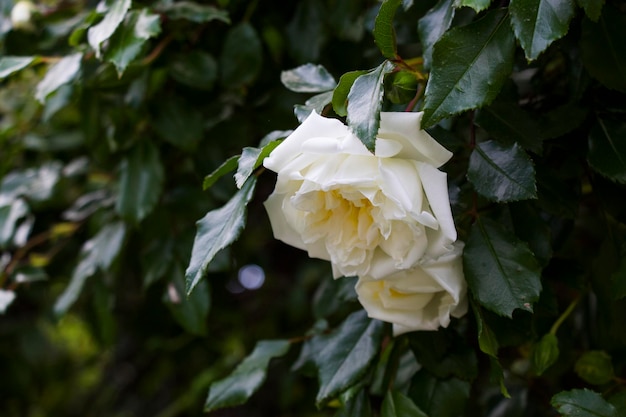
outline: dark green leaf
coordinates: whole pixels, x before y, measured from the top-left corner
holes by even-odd
[[[123,222],[116,222],[105,226],[92,238],[86,242],[81,249],[80,260],[78,264],[73,271],[70,282],[56,302],[54,306],[54,311],[56,315],[62,315],[71,307],[78,298],[87,279],[95,274],[98,270],[107,271],[118,255],[123,245],[126,230]]]
[[[610,396],[608,400],[616,409],[617,415],[621,416],[626,414],[626,391],[622,390]]]
[[[515,39],[510,27],[508,14],[502,10],[494,10],[486,14],[483,18],[466,26],[454,28],[444,34],[434,46],[432,68],[429,81],[426,88],[425,97],[423,125],[428,128],[442,119],[461,112],[489,104],[497,95],[512,71],[515,46]]]
[[[398,71],[387,75],[385,78],[385,95],[393,104],[404,104],[410,102],[415,96],[417,91],[418,85],[417,79],[413,73],[406,71]]]
[[[102,43],[110,38],[124,19],[131,5],[131,0],[115,0],[109,8],[103,19],[96,25],[90,28],[88,32],[88,40],[89,44],[95,51],[98,58],[101,54],[100,48]]]
[[[582,27],[581,46],[582,59],[585,67],[590,74],[604,85],[609,88],[626,93],[626,43],[617,40],[623,37],[623,29],[626,25],[626,14],[620,12],[608,3],[603,9],[602,14],[597,23],[584,19]]]
[[[199,23],[208,22],[214,20],[219,20],[226,23],[230,23],[228,12],[209,5],[204,5],[189,1],[181,1],[169,4],[163,9],[169,18],[174,19],[184,19]]]
[[[541,138],[545,140],[560,137],[572,131],[585,122],[588,112],[588,110],[577,105],[569,103],[556,108],[546,113],[540,121]]]
[[[397,50],[395,28],[394,30],[393,22],[397,9],[401,3],[401,0],[385,0],[381,5],[375,20],[374,30],[373,32],[375,42],[384,57],[392,60],[397,58]]]
[[[247,205],[252,198],[256,183],[256,177],[251,177],[237,193],[233,196],[229,202],[222,207],[209,212],[197,223],[197,231],[194,241],[190,262],[185,274],[187,294],[189,294],[205,274],[210,262],[219,251],[233,243],[239,236],[245,224],[247,209]]]
[[[476,11],[477,12],[479,12],[488,8],[491,2],[491,0],[459,0],[458,3],[457,1],[458,5],[457,7],[461,6],[465,6],[470,7]]]
[[[321,65],[316,65],[309,63],[290,70],[281,72],[281,81],[285,87],[295,92],[312,93],[318,93],[333,90],[337,84],[333,76]]]
[[[388,391],[382,403],[381,417],[427,417],[427,415],[408,397],[398,391]]]
[[[249,23],[240,23],[228,31],[223,46],[222,53],[220,57],[220,71],[222,85],[229,88],[235,88],[249,84],[255,80],[261,69],[263,56],[261,42],[254,27]]]
[[[51,161],[41,164],[39,167],[26,169],[22,171],[15,171],[5,175],[0,184],[0,201],[5,200],[12,200],[21,196],[26,197],[28,201],[43,202],[48,200],[53,196],[54,190],[61,178],[62,165],[57,161]]]
[[[218,66],[216,61],[213,56],[202,51],[196,50],[184,55],[181,55],[174,60],[170,67],[170,73],[175,80],[188,86],[208,91],[212,89],[217,79],[218,73]]]
[[[230,407],[245,403],[258,389],[266,379],[267,369],[271,359],[283,356],[288,352],[290,346],[290,342],[286,340],[277,340],[267,341],[258,341],[254,351],[227,377],[212,384],[204,408],[206,412],[225,407]]]
[[[499,384],[501,394],[507,399],[511,397],[505,384],[504,373],[503,369],[500,363],[496,358],[490,357],[490,380],[495,383]]]
[[[531,250],[543,266],[547,265],[552,256],[553,252],[551,243],[552,239],[551,230],[549,226],[542,217],[538,208],[530,202],[517,202],[509,205],[509,208],[515,234],[521,239],[526,242]]]
[[[208,280],[201,280],[189,296],[185,296],[185,284],[183,272],[183,268],[179,264],[175,264],[168,270],[168,275],[171,279],[164,295],[164,301],[169,308],[174,317],[189,333],[201,336],[207,336],[207,317],[210,307],[210,294]]]
[[[594,350],[585,352],[575,363],[575,370],[578,376],[587,382],[594,385],[602,385],[611,381],[615,376],[612,363],[612,357],[603,351]]]
[[[375,142],[380,123],[380,114],[382,103],[382,98],[384,90],[383,86],[384,76],[393,69],[393,65],[389,61],[385,61],[375,69],[368,73],[360,76],[355,80],[348,95],[347,116],[347,121],[349,126],[354,133],[372,153],[375,149]]]
[[[470,394],[470,383],[455,378],[443,379],[439,379],[434,377],[424,370],[420,370],[413,379],[409,391],[409,396],[421,410],[423,410],[428,416],[445,417],[457,417],[464,414],[465,406]]]
[[[454,0],[439,0],[435,6],[425,15],[418,21],[418,31],[423,49],[424,68],[431,68],[433,46],[449,28],[451,24],[455,14]]]
[[[497,359],[499,347],[499,343],[495,334],[494,333],[484,320],[480,307],[475,305],[472,301],[472,309],[473,309],[477,324],[478,338],[480,350],[484,353],[496,359]]]
[[[209,188],[220,178],[226,174],[236,169],[238,165],[238,161],[241,155],[236,155],[229,158],[210,174],[206,176],[203,182],[203,190],[207,190]]]
[[[0,204],[0,248],[8,246],[12,241],[18,225],[19,220],[25,217],[29,212],[28,204],[21,198],[19,198],[12,201],[9,201],[5,204]]]
[[[319,371],[318,377],[320,386],[317,396],[317,403],[321,405],[325,403],[361,380],[363,376],[367,371],[378,352],[383,332],[383,323],[376,320],[370,320],[367,316],[365,311],[361,310],[350,315],[339,328],[326,338],[324,346],[314,359]]]
[[[541,289],[540,275],[541,269],[527,245],[512,234],[505,230],[501,224],[484,217],[478,217],[472,226],[463,255],[464,270],[469,287],[477,301],[486,308],[502,316],[512,317],[513,311],[518,308],[528,311],[532,311],[532,303],[538,300]]]
[[[333,109],[337,115],[344,117],[347,116],[348,95],[352,86],[357,78],[368,72],[360,70],[346,73],[341,76],[338,84],[333,93],[332,101]]]
[[[5,78],[10,75],[26,67],[32,63],[37,57],[5,56],[0,59],[0,80]]]
[[[502,202],[514,201],[537,198],[534,167],[532,161],[516,142],[510,146],[504,146],[495,141],[487,141],[477,145],[471,155],[468,169],[467,177],[481,195],[493,201]]]
[[[317,62],[319,58],[322,47],[326,41],[327,37],[326,28],[326,21],[328,12],[323,1],[319,0],[302,0],[297,3],[295,15],[286,28],[287,38],[289,42],[289,51],[298,63]]]
[[[241,188],[243,185],[253,173],[262,163],[265,158],[280,144],[280,141],[274,141],[269,143],[262,148],[247,147],[242,150],[242,154],[238,162],[238,169],[234,176],[237,187]]]
[[[612,292],[614,300],[618,300],[622,299],[626,297],[626,257],[622,256],[618,269],[613,273],[611,277],[612,285]]]
[[[49,68],[43,79],[37,85],[35,93],[35,98],[42,103],[44,103],[48,95],[54,92],[62,86],[71,82],[79,75],[81,67],[82,55],[81,53],[76,53],[65,57]]]
[[[575,13],[574,0],[511,0],[509,9],[511,16],[511,23],[516,36],[525,52],[526,58],[530,61],[535,59],[554,41],[564,36],[569,28],[569,23]]]
[[[537,376],[541,375],[557,361],[559,357],[559,353],[558,340],[556,336],[550,333],[546,333],[539,342],[534,345],[531,354],[531,364]]]
[[[368,394],[366,394],[365,390],[361,389],[357,394],[344,404],[342,406],[337,412],[334,417],[372,417],[372,412]]]
[[[160,21],[160,16],[155,14],[149,14],[145,8],[141,12],[133,11],[128,13],[123,24],[122,23],[111,37],[104,56],[105,60],[112,62],[115,66],[120,77],[130,63],[139,56],[146,41],[151,38],[156,36],[161,32]]]
[[[145,253],[142,253],[141,260],[143,276],[143,287],[147,288],[154,283],[166,275],[169,271],[174,259],[174,240],[171,239],[165,240],[158,239],[151,242]]]
[[[429,331],[424,331],[412,332],[409,336],[409,341],[411,349],[415,357],[422,367],[438,378],[447,378],[451,376],[455,376],[465,380],[472,380],[478,375],[478,366],[475,351],[465,344],[455,333],[440,328],[437,332]]]
[[[577,0],[578,5],[583,8],[588,18],[595,22],[597,22],[601,14],[602,10],[605,0]]]
[[[561,392],[552,397],[551,404],[555,409],[565,417],[618,417],[615,407],[609,403],[599,394],[593,391],[586,389],[573,389],[575,390]]]
[[[611,120],[598,119],[596,124],[592,128],[589,135],[589,148],[587,156],[588,161],[592,168],[604,176],[616,182],[626,184],[626,126],[624,123]]]
[[[475,120],[476,124],[483,128],[495,138],[503,142],[515,141],[524,148],[540,155],[542,148],[542,132],[539,124],[535,118],[514,103],[497,101],[495,103],[482,109],[478,112]]]
[[[163,185],[164,175],[164,169],[161,163],[160,156],[157,148],[149,142],[141,141],[120,164],[120,187],[116,206],[116,210],[123,219],[134,224],[141,222],[154,208],[160,197]]]
[[[155,116],[151,122],[155,131],[161,138],[175,146],[184,150],[190,150],[194,149],[198,141],[202,138],[203,132],[203,115],[198,109],[191,106],[185,102],[177,99],[160,100]]]

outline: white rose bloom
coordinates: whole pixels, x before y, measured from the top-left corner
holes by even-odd
[[[370,317],[392,323],[394,335],[417,330],[435,330],[440,327],[448,327],[451,317],[462,317],[467,311],[466,285],[462,269],[462,242],[455,242],[454,249],[435,260],[430,259],[410,269],[402,270],[384,278],[376,279],[366,276],[360,277],[356,287],[359,300]]]
[[[20,1],[15,4],[11,11],[11,15],[10,16],[13,29],[21,29],[30,30],[34,29],[32,21],[32,14],[37,10],[35,5],[29,1]]]
[[[264,160],[264,166],[278,174],[275,190],[265,203],[275,237],[291,245],[308,251],[310,256],[331,261],[334,277],[359,275],[379,279],[449,253],[457,237],[449,202],[446,174],[438,170],[453,155],[419,127],[423,113],[406,112],[382,113],[375,154],[370,153],[356,136],[339,120],[321,117],[314,112]]]

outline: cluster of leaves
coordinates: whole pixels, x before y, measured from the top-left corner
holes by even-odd
[[[33,414],[32,404],[40,404],[47,413],[86,415],[95,408],[112,415],[182,415],[189,410],[240,407],[245,415],[425,416],[549,416],[616,416],[626,413],[626,389],[623,378],[626,332],[620,322],[626,303],[626,207],[621,199],[626,181],[626,46],[620,39],[626,19],[625,5],[619,0],[520,0],[362,1],[304,0],[263,10],[256,2],[218,1],[220,7],[187,1],[104,1],[96,8],[74,1],[39,3],[30,28],[11,27],[11,1],[0,0],[1,147],[0,174],[0,312],[1,357],[9,359],[0,389],[7,394],[6,416]],[[447,167],[451,200],[460,239],[465,241],[464,264],[471,306],[467,316],[436,332],[415,332],[392,339],[389,326],[368,318],[356,302],[352,279],[331,280],[329,267],[275,242],[258,204],[271,189],[271,179],[257,168],[293,125],[313,111],[343,119],[370,150],[374,150],[380,111],[424,111],[423,126],[455,155]],[[269,279],[261,291],[248,294],[235,277],[241,263],[261,264]],[[313,94],[304,103],[291,106],[304,94]],[[67,362],[77,369],[68,377]]]

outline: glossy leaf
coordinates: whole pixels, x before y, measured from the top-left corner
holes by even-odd
[[[589,383],[595,385],[601,385],[609,383],[610,381],[614,379],[615,375],[612,363],[612,358],[605,351],[593,350],[585,352],[576,362],[574,368],[576,373],[580,378]]]
[[[240,189],[257,168],[261,165],[263,161],[271,152],[274,149],[280,144],[280,141],[274,141],[269,143],[262,148],[247,147],[242,150],[242,154],[238,162],[238,169],[234,176],[237,187]]]
[[[471,229],[463,254],[464,269],[469,288],[478,302],[486,308],[500,315],[510,317],[516,308],[532,312],[532,303],[538,300],[541,289],[540,274],[541,270],[536,260],[526,244],[504,229],[501,224],[482,216],[477,218]]]
[[[81,67],[81,63],[83,55],[80,53],[76,53],[71,55],[67,55],[58,62],[49,68],[45,76],[37,85],[35,93],[35,97],[39,102],[44,103],[47,97],[62,86],[71,82],[79,75]]]
[[[225,161],[217,168],[213,172],[206,176],[203,182],[203,190],[206,190],[212,186],[218,179],[237,168],[240,155],[236,155],[229,158]]]
[[[298,63],[315,62],[319,61],[320,54],[323,46],[327,38],[327,31],[326,22],[329,12],[322,0],[302,0],[297,2],[294,16],[286,28],[286,33],[288,41],[288,45],[290,53]]]
[[[342,406],[337,412],[334,417],[352,417],[356,416],[363,417],[372,417],[372,411],[371,406],[369,400],[369,396],[362,388],[358,393],[344,404]]]
[[[31,168],[20,171],[15,171],[5,175],[0,184],[0,205],[10,201],[21,196],[30,201],[39,202],[44,202],[52,198],[56,186],[61,178],[62,164],[58,161],[51,161],[42,164],[36,168]]]
[[[152,126],[159,137],[179,148],[185,150],[193,150],[203,136],[204,122],[203,115],[198,109],[191,106],[187,102],[175,99],[163,100],[159,102],[155,115],[152,121]]]
[[[120,185],[119,194],[116,205],[116,210],[123,219],[134,224],[141,222],[154,208],[160,197],[164,179],[164,171],[157,148],[147,141],[143,141],[130,152],[129,156],[122,161],[120,167]]]
[[[13,56],[5,56],[0,59],[0,80],[5,78],[12,74],[25,68],[33,62],[37,58],[30,56],[31,57]]]
[[[579,6],[583,8],[588,18],[593,21],[597,22],[601,14],[603,6],[604,6],[605,0],[576,0]]]
[[[480,307],[472,303],[472,309],[476,318],[478,335],[479,346],[481,351],[495,359],[497,359],[499,347],[499,343],[493,330],[488,326],[483,317]]]
[[[294,105],[294,113],[301,124],[314,110],[317,114],[322,114],[327,105],[332,101],[333,91],[328,91],[317,95],[313,96],[306,101],[304,105]]]
[[[310,93],[318,93],[333,90],[337,84],[333,76],[321,65],[316,65],[309,63],[293,69],[281,72],[280,79],[284,86],[290,90],[295,92]]]
[[[199,89],[208,91],[212,89],[218,77],[218,65],[216,60],[209,54],[202,51],[193,51],[188,54],[180,55],[177,59],[173,61],[170,67],[170,75],[177,81],[188,86]]]
[[[582,60],[587,71],[596,79],[610,89],[626,92],[626,42],[616,41],[623,36],[623,29],[626,25],[626,15],[620,12],[608,3],[603,9],[602,14],[596,24],[590,20],[584,19],[582,24],[581,45]]]
[[[433,49],[434,45],[449,28],[451,24],[455,14],[454,0],[439,0],[436,5],[425,14],[418,22],[418,32],[423,49],[423,53],[424,67],[427,69],[431,67]]]
[[[239,236],[245,224],[247,209],[247,205],[252,198],[256,183],[256,177],[251,177],[237,193],[222,207],[208,212],[202,219],[197,222],[197,231],[193,245],[190,262],[185,274],[187,295],[189,294],[206,273],[209,264],[217,253],[234,242]]]
[[[478,375],[478,367],[476,355],[473,349],[472,349],[453,333],[440,328],[437,332],[427,331],[412,332],[409,336],[409,342],[411,350],[417,361],[431,374],[442,379],[454,376],[466,380],[472,380]]]
[[[533,163],[524,151],[515,143],[510,146],[504,146],[495,141],[487,141],[477,145],[471,155],[467,175],[469,181],[473,184],[476,191],[488,199],[499,202],[506,202],[537,198],[537,193]]]
[[[211,384],[208,397],[204,407],[205,412],[215,410],[219,408],[236,406],[244,403],[256,392],[266,379],[268,367],[271,359],[283,356],[288,352],[291,343],[287,340],[257,341],[254,351],[240,363],[234,371],[227,377]]]
[[[531,364],[537,376],[540,376],[558,360],[559,354],[558,339],[554,334],[548,333],[541,338],[539,342],[534,345],[531,354]]]
[[[81,249],[80,260],[73,271],[70,282],[56,302],[54,306],[54,311],[56,315],[63,315],[74,303],[78,298],[87,279],[95,274],[99,270],[105,271],[109,269],[121,250],[126,232],[125,225],[121,222],[116,222],[105,226],[92,238],[86,242]]]
[[[348,95],[347,116],[347,122],[352,131],[372,153],[375,149],[375,143],[380,123],[380,113],[382,105],[382,97],[384,92],[383,83],[385,75],[393,69],[393,65],[390,62],[386,61],[375,69],[368,73],[360,76],[355,80]]]
[[[229,30],[224,41],[222,53],[220,57],[220,79],[223,86],[230,88],[235,88],[249,84],[255,80],[261,69],[263,57],[261,42],[255,29],[250,23],[241,23]]]
[[[491,0],[458,0],[457,4],[458,4],[457,8],[459,6],[465,6],[470,7],[476,11],[476,12],[480,12],[488,8],[491,2]]]
[[[15,299],[16,296],[14,291],[8,290],[0,289],[0,314],[4,314],[9,306],[10,306]]]
[[[568,31],[570,21],[575,13],[574,0],[512,0],[509,7],[511,18],[511,23],[516,36],[524,50],[527,60],[531,61],[536,59],[551,43],[565,35]]]
[[[496,102],[478,111],[474,122],[491,134],[490,135],[499,140],[506,143],[514,141],[523,147],[537,154],[541,154],[542,146],[542,136],[543,132],[537,120],[530,114],[519,107],[516,103],[510,102],[502,102],[496,99]]]
[[[564,391],[552,397],[551,404],[563,417],[618,417],[615,407],[604,399],[601,395],[593,391],[586,389],[575,389],[570,391]]]
[[[318,378],[320,387],[317,396],[317,404],[324,404],[361,380],[369,368],[378,352],[383,332],[383,323],[376,320],[370,320],[367,316],[365,311],[357,311],[349,316],[342,325],[326,338],[323,347],[316,356],[314,360],[319,370]]]
[[[130,63],[139,56],[147,40],[158,35],[161,31],[160,22],[160,16],[156,14],[151,14],[144,8],[141,12],[133,11],[129,12],[123,24],[122,23],[111,37],[106,51],[104,55],[105,60],[112,62],[115,66],[120,77]]]
[[[164,301],[170,310],[173,316],[189,333],[201,336],[206,336],[208,331],[207,324],[207,318],[210,307],[210,296],[209,285],[207,280],[200,281],[191,294],[187,297],[185,291],[184,270],[179,264],[173,264],[171,268],[167,271],[168,275],[171,279],[164,294]]]
[[[440,379],[434,377],[422,369],[416,374],[411,383],[408,395],[422,411],[429,416],[446,417],[456,417],[464,414],[465,406],[470,395],[470,383],[456,378]]]
[[[395,30],[393,24],[394,19],[397,9],[401,4],[401,0],[385,0],[381,5],[375,20],[374,29],[373,33],[375,42],[384,57],[392,60],[397,58],[397,50]]]
[[[98,24],[90,28],[87,35],[89,44],[95,51],[97,57],[101,57],[101,44],[110,38],[124,19],[131,5],[131,0],[115,0],[111,5],[104,17]]]
[[[21,198],[19,198],[0,205],[0,249],[9,246],[13,240],[18,226],[18,222],[26,216],[29,212],[28,204]]]
[[[381,411],[381,417],[396,417],[400,416],[405,417],[428,417],[411,399],[400,392],[395,390],[393,391],[388,391],[383,401]]]
[[[333,93],[332,101],[333,109],[339,116],[343,117],[347,116],[348,95],[352,86],[357,78],[367,73],[367,71],[358,70],[346,73],[341,76],[338,84]]]
[[[611,120],[598,119],[596,124],[592,128],[589,135],[589,148],[587,156],[588,161],[592,168],[604,176],[616,182],[626,184],[626,140],[624,140],[626,133],[626,124]]]
[[[494,10],[486,14],[483,18],[466,26],[453,28],[443,35],[434,46],[432,68],[425,95],[423,126],[428,128],[442,119],[464,111],[487,105],[496,97],[512,71],[515,46],[515,40],[509,24],[508,14],[502,10]]]
[[[183,19],[199,23],[208,22],[214,20],[218,20],[226,23],[230,23],[230,19],[227,11],[219,9],[213,6],[201,4],[190,1],[179,1],[167,5],[164,9],[167,16],[171,19]]]

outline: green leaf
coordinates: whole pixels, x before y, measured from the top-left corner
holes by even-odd
[[[621,41],[623,37],[623,29],[626,25],[626,15],[609,4],[604,7],[602,14],[597,23],[584,19],[582,24],[581,45],[581,53],[583,64],[591,76],[610,89],[626,92],[626,43]]]
[[[610,396],[608,400],[616,409],[617,415],[625,415],[626,411],[626,391],[622,390]]]
[[[169,271],[174,260],[174,246],[175,244],[173,239],[153,239],[141,256],[141,261],[143,280],[143,288],[145,289],[166,275]]]
[[[372,411],[371,406],[369,400],[369,396],[364,389],[360,389],[356,395],[349,400],[344,404],[342,406],[335,415],[334,417],[372,417]]]
[[[163,187],[164,175],[164,169],[161,163],[158,149],[151,142],[141,141],[120,164],[120,187],[115,209],[123,219],[134,224],[138,224],[152,211],[159,199]]]
[[[604,399],[601,395],[593,391],[586,389],[573,389],[575,390],[561,392],[552,397],[551,404],[563,417],[618,417],[615,407]]]
[[[393,60],[398,58],[397,53],[396,36],[393,24],[393,22],[397,9],[401,5],[401,0],[385,0],[381,5],[375,20],[373,35],[376,44],[385,58]]]
[[[92,238],[83,244],[81,249],[80,260],[78,264],[73,271],[71,279],[69,284],[54,305],[54,311],[57,316],[63,315],[74,303],[78,298],[87,279],[95,274],[98,270],[107,271],[110,267],[118,255],[123,245],[126,230],[123,222],[116,222],[105,226]]]
[[[181,149],[189,151],[194,149],[196,145],[203,135],[204,123],[203,114],[195,107],[177,98],[162,100],[158,103],[155,116],[152,120],[152,126],[157,134],[164,140]]]
[[[484,319],[482,313],[481,308],[472,301],[471,305],[476,319],[479,345],[481,351],[495,359],[497,359],[499,347],[499,343],[495,334],[487,324]]]
[[[493,201],[506,202],[537,198],[537,193],[533,163],[524,151],[515,143],[510,146],[504,146],[495,141],[487,141],[477,145],[471,153],[467,177],[478,193]]]
[[[551,246],[552,238],[551,229],[549,225],[542,217],[541,213],[536,204],[531,204],[530,201],[508,204],[514,231],[517,236],[528,244],[538,261],[544,266],[548,264],[553,255],[552,244]]]
[[[282,71],[280,77],[281,81],[285,87],[294,92],[313,93],[318,93],[333,90],[337,84],[333,76],[321,65],[316,65],[309,63],[290,70]]]
[[[431,68],[433,48],[435,44],[449,28],[455,15],[456,8],[453,6],[454,0],[439,0],[436,5],[425,14],[418,22],[418,33],[422,44],[423,52],[424,67],[427,69]]]
[[[393,69],[393,64],[386,60],[378,67],[366,74],[359,76],[354,82],[348,94],[347,117],[347,121],[349,126],[354,133],[369,150],[373,153],[375,149],[375,143],[380,123],[380,114],[384,89],[384,76]]]
[[[386,75],[384,83],[385,95],[388,100],[395,104],[404,104],[410,102],[415,97],[418,86],[418,81],[414,74],[407,71],[399,71]]]
[[[160,16],[156,14],[150,14],[146,9],[142,9],[141,12],[133,11],[127,14],[125,21],[117,29],[111,37],[106,51],[104,57],[106,61],[112,62],[115,66],[120,77],[131,62],[139,56],[146,41],[151,38],[156,36],[161,32],[160,21]]]
[[[541,269],[527,245],[512,234],[504,229],[501,224],[482,216],[477,218],[471,229],[463,254],[464,269],[469,288],[478,302],[486,308],[502,316],[512,317],[513,311],[518,308],[528,311],[532,311],[532,303],[538,300],[541,289],[540,273]]]
[[[180,1],[174,3],[168,4],[163,10],[170,19],[183,19],[199,23],[208,22],[214,20],[218,20],[226,23],[230,23],[228,12],[209,5],[204,5],[189,1]]]
[[[301,123],[314,111],[321,115],[325,107],[332,101],[333,91],[328,91],[323,93],[313,96],[306,101],[304,105],[294,105],[294,113],[300,123]]]
[[[383,401],[381,411],[381,417],[428,417],[411,399],[400,392],[395,390],[393,391],[388,391]]]
[[[212,89],[218,77],[218,66],[217,62],[212,55],[198,50],[194,50],[187,54],[178,56],[170,65],[170,74],[175,80],[185,85],[195,88],[208,91]]]
[[[626,124],[617,121],[598,119],[596,124],[592,128],[589,135],[589,147],[587,159],[592,168],[599,173],[615,182],[626,184],[626,139]]]
[[[44,103],[47,97],[62,86],[71,82],[79,75],[81,67],[81,63],[83,55],[80,53],[76,53],[65,57],[49,68],[45,76],[37,85],[35,93],[35,97],[39,102]]]
[[[585,352],[575,363],[575,371],[580,378],[593,385],[601,385],[609,383],[615,376],[611,356],[603,351],[594,350]]]
[[[559,356],[558,338],[553,334],[547,332],[538,343],[534,344],[531,354],[531,365],[533,368],[536,375],[540,376],[558,360]]]
[[[588,18],[593,21],[597,22],[601,15],[602,10],[605,0],[576,0],[579,6],[583,8]]]
[[[510,27],[508,14],[502,10],[495,10],[487,13],[483,18],[466,26],[453,28],[443,35],[434,46],[432,69],[425,93],[423,127],[430,127],[440,120],[455,114],[489,104],[497,95],[512,72],[515,46],[515,39]]]
[[[409,388],[409,396],[422,411],[428,416],[445,417],[457,417],[464,414],[465,410],[465,406],[470,395],[470,383],[456,378],[440,379],[434,377],[428,372],[424,370],[420,370],[414,377]]]
[[[509,399],[511,397],[505,384],[504,372],[502,367],[500,363],[496,358],[490,357],[490,380],[495,383],[499,384],[501,393],[505,398]]]
[[[26,67],[32,63],[37,57],[5,56],[0,59],[0,80],[5,78],[10,75]]]
[[[237,25],[229,30],[224,41],[222,52],[220,58],[221,82],[223,86],[230,88],[237,88],[251,83],[255,80],[261,69],[263,56],[261,42],[254,27],[249,23],[245,22]]]
[[[286,35],[290,54],[298,63],[315,62],[319,60],[321,50],[328,37],[327,32],[327,21],[329,12],[322,0],[301,0],[296,3],[296,9],[292,19],[286,29]]]
[[[363,70],[359,70],[346,73],[341,76],[338,84],[333,92],[332,103],[333,109],[337,115],[343,117],[347,116],[348,95],[352,86],[357,78],[368,72]]]
[[[342,325],[326,338],[323,347],[314,359],[319,371],[318,377],[320,386],[317,396],[318,405],[324,404],[360,381],[367,371],[372,363],[379,350],[384,328],[382,322],[368,319],[365,311],[361,310],[352,314],[344,321]]]
[[[27,203],[21,198],[6,202],[8,204],[0,204],[0,248],[6,247],[12,243],[18,224],[19,220],[28,215],[29,211]]]
[[[429,331],[424,331],[412,332],[408,337],[411,349],[417,361],[431,374],[439,378],[447,378],[451,376],[455,376],[465,380],[472,380],[478,375],[478,366],[475,351],[460,339],[457,334],[440,328],[437,332]]]
[[[475,119],[475,123],[487,131],[495,138],[507,143],[513,141],[519,143],[522,147],[531,151],[537,154],[541,154],[542,146],[542,131],[540,125],[534,117],[519,107],[516,103],[508,102],[498,101],[478,111]]]
[[[626,297],[626,257],[622,255],[618,269],[611,275],[612,289],[613,299],[618,300],[622,299]]]
[[[263,161],[280,143],[280,141],[274,141],[269,143],[262,148],[247,147],[242,150],[242,154],[238,162],[238,169],[234,176],[237,187],[240,189],[257,168],[261,165]]]
[[[288,352],[290,346],[290,342],[286,340],[276,340],[268,341],[258,341],[255,348],[251,354],[227,377],[211,384],[208,397],[204,407],[205,412],[212,411],[219,408],[236,406],[244,403],[256,392],[266,379],[267,371],[271,359],[283,356]]]
[[[456,5],[456,7],[461,7],[465,6],[470,7],[476,11],[477,12],[481,12],[481,11],[486,9],[490,6],[491,0],[457,0]]]
[[[531,61],[536,59],[551,43],[565,35],[569,28],[569,23],[575,13],[574,0],[511,0],[509,8],[511,16],[511,23],[515,34],[524,50],[527,60]]]
[[[238,161],[241,155],[236,155],[230,157],[211,173],[204,178],[203,185],[203,190],[207,190],[209,188],[220,178],[226,174],[236,169],[238,165]]]
[[[4,314],[5,313],[7,309],[15,299],[15,292],[10,290],[8,290],[0,289],[0,314]]]
[[[203,336],[207,336],[207,318],[210,307],[210,294],[208,281],[204,280],[200,281],[188,298],[185,294],[184,269],[176,263],[169,270],[168,276],[171,280],[164,294],[164,301],[174,317],[181,325],[188,332],[195,335]]]
[[[205,274],[210,262],[219,251],[233,243],[239,236],[245,225],[247,209],[247,205],[252,198],[256,183],[256,177],[251,177],[237,193],[222,207],[209,212],[197,223],[197,231],[193,245],[190,262],[185,274],[187,294],[189,294]]]
[[[124,19],[131,5],[131,0],[115,0],[108,10],[103,19],[96,25],[90,28],[87,35],[89,44],[95,51],[98,58],[101,56],[101,44],[110,38]]]

